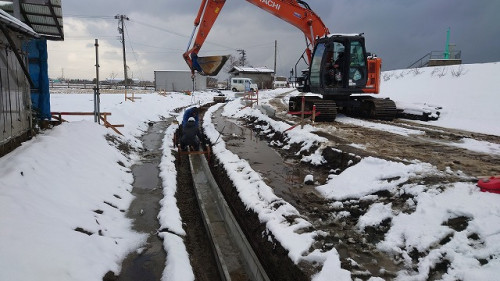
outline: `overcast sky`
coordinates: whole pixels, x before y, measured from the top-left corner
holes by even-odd
[[[100,78],[123,77],[122,49],[118,31],[118,21],[113,16],[120,14],[128,16],[125,33],[127,64],[130,68],[129,77],[153,81],[154,70],[189,70],[181,55],[186,49],[201,0],[142,0],[88,0],[84,1],[62,0],[65,40],[61,42],[49,42],[49,73],[51,78],[80,78],[91,79],[95,77],[95,39],[99,39]],[[500,10],[500,0],[381,0],[377,1],[363,0],[308,0],[308,4],[321,18],[332,33],[365,33],[367,50],[382,58],[384,71],[405,68],[431,51],[444,51],[447,29],[451,28],[450,43],[456,44],[455,50],[461,50],[463,63],[500,62],[500,29],[498,21]],[[245,49],[249,65],[256,67],[266,66],[272,69],[274,65],[274,41],[277,40],[277,74],[287,77],[305,48],[305,40],[301,30],[243,0],[227,0],[224,7],[199,55],[238,55],[237,49]],[[299,69],[305,68],[305,64],[299,64]]]

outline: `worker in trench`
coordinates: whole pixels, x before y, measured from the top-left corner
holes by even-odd
[[[202,138],[198,125],[199,124],[198,109],[199,108],[194,107],[187,109],[184,114],[183,119],[181,133],[180,144],[182,151],[187,151],[191,146],[194,151],[198,151],[200,147],[200,141]]]
[[[197,128],[199,124],[199,111],[198,107],[192,107],[190,108],[189,108],[184,112],[182,124],[182,128],[183,128],[187,125],[188,121],[189,118],[192,117],[195,119],[195,124]]]

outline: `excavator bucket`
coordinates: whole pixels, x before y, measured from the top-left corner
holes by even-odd
[[[193,64],[198,71],[203,75],[212,76],[216,76],[222,68],[227,60],[228,60],[229,56],[225,55],[226,56],[215,56],[197,57],[193,57]]]

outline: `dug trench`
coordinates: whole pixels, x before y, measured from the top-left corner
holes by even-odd
[[[294,206],[307,221],[312,222],[311,230],[317,230],[326,234],[317,237],[309,252],[319,249],[325,251],[335,248],[339,253],[342,268],[350,271],[354,279],[367,280],[372,276],[377,276],[387,280],[393,279],[404,266],[400,257],[391,257],[378,251],[375,245],[382,240],[390,225],[390,220],[386,220],[380,226],[368,228],[362,233],[356,228],[358,218],[365,213],[373,202],[369,200],[343,200],[339,206],[316,193],[314,186],[325,182],[331,174],[338,174],[364,157],[369,156],[368,152],[347,146],[330,147],[323,149],[323,156],[327,162],[319,167],[300,162],[300,158],[307,153],[312,153],[317,147],[298,153],[301,145],[291,145],[289,149],[282,149],[283,146],[271,145],[277,143],[286,144],[287,138],[278,132],[261,131],[268,125],[252,118],[236,121],[215,117],[214,122],[229,150],[247,160],[263,177],[268,185],[274,188],[275,193]],[[320,269],[318,264],[305,262],[294,264],[289,258],[287,252],[259,220],[257,215],[251,211],[241,201],[233,184],[219,160],[212,154],[209,162],[215,178],[225,197],[271,280],[310,280],[312,275]],[[216,263],[210,249],[210,243],[204,228],[199,208],[196,203],[187,157],[177,155],[177,178],[178,188],[176,196],[186,234],[185,241],[196,280],[219,280]],[[413,196],[406,194],[392,194],[388,192],[379,192],[374,195],[376,202],[391,203],[403,212],[413,212],[412,207],[404,203]],[[448,182],[450,179],[435,176],[426,178],[419,178],[420,183],[432,185]],[[440,266],[433,269],[432,276],[440,276],[447,271],[447,261],[443,260]],[[315,180],[312,185],[306,184],[302,181],[307,174],[313,174]],[[131,263],[133,273],[135,268],[148,268],[151,262],[147,261],[144,265]],[[158,224],[152,222],[149,232],[154,236],[153,230],[158,231]],[[125,264],[119,280],[129,280],[124,276],[128,270]],[[129,259],[133,261],[148,251],[144,251]],[[159,268],[163,269],[164,258],[157,263]],[[345,217],[340,214],[349,212],[350,216]],[[422,253],[415,252],[416,260]],[[142,280],[160,280],[154,278]],[[216,112],[215,116],[221,115]]]
[[[295,207],[307,221],[311,222],[311,228],[327,234],[317,237],[310,251],[317,249],[324,251],[336,248],[339,252],[343,269],[351,271],[353,277],[366,280],[371,276],[377,276],[387,279],[392,279],[399,268],[398,263],[375,249],[375,242],[382,239],[386,229],[374,229],[363,235],[356,231],[357,218],[367,210],[369,204],[345,202],[343,209],[334,209],[329,201],[320,196],[314,189],[314,184],[324,183],[332,171],[339,172],[360,161],[361,156],[336,149],[326,149],[323,156],[328,162],[318,167],[299,162],[300,155],[313,152],[317,147],[312,147],[310,151],[298,153],[301,145],[293,145],[287,150],[271,147],[270,143],[286,143],[286,137],[276,132],[260,134],[261,128],[267,128],[266,124],[253,119],[248,119],[238,122],[215,117],[213,121],[226,143],[227,148],[250,163],[253,168],[261,174],[267,184],[272,187],[276,195],[280,196]],[[231,207],[271,280],[311,280],[312,275],[320,269],[318,264],[305,262],[295,264],[288,258],[288,253],[259,220],[257,215],[244,205],[218,158],[213,155],[210,162],[212,171],[227,201]],[[337,219],[335,215],[348,210],[353,214],[351,218]],[[311,185],[304,183],[304,177],[311,173],[316,181]],[[214,116],[220,116],[217,111]],[[273,136],[266,139],[266,135]],[[290,222],[295,219],[290,217]]]
[[[335,147],[327,147],[323,149],[324,164],[317,166],[301,162],[302,156],[312,153],[318,148],[313,146],[307,151],[300,151],[301,145],[292,145],[286,150],[287,137],[278,132],[273,132],[268,125],[254,118],[249,118],[236,121],[215,117],[213,121],[225,142],[228,149],[249,162],[252,167],[261,174],[267,184],[273,188],[274,192],[296,208],[304,218],[312,224],[311,228],[327,234],[318,236],[308,252],[318,250],[325,251],[335,248],[339,254],[342,268],[351,272],[352,277],[361,280],[367,280],[374,275],[390,281],[402,270],[415,270],[414,266],[404,264],[402,256],[392,256],[378,251],[376,244],[383,240],[392,223],[389,218],[376,227],[367,227],[362,233],[357,226],[360,216],[364,215],[373,203],[390,203],[398,212],[411,213],[415,211],[415,206],[407,203],[413,199],[413,195],[396,192],[383,191],[372,194],[371,199],[357,200],[348,199],[336,202],[328,200],[317,193],[314,186],[324,184],[330,175],[340,173],[347,168],[357,163],[364,157],[373,156],[371,152],[337,142]],[[210,162],[212,171],[227,200],[272,280],[308,280],[320,269],[318,264],[303,262],[295,265],[288,257],[288,253],[259,220],[256,214],[251,212],[242,202],[237,193],[236,189],[219,160],[213,155]],[[444,189],[447,183],[465,180],[449,174],[421,176],[416,180],[421,184],[438,189]],[[442,263],[431,270],[431,276],[437,277],[447,272],[448,262],[444,259]],[[314,175],[314,183],[310,185],[304,183],[304,177],[307,173]],[[414,252],[416,266],[419,257],[426,254]],[[279,159],[270,159],[271,154],[276,154]],[[214,116],[221,116],[216,111]],[[390,156],[387,160],[395,161]]]

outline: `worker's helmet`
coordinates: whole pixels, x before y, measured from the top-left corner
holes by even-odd
[[[190,117],[188,120],[188,122],[195,122],[195,118],[194,117]]]

